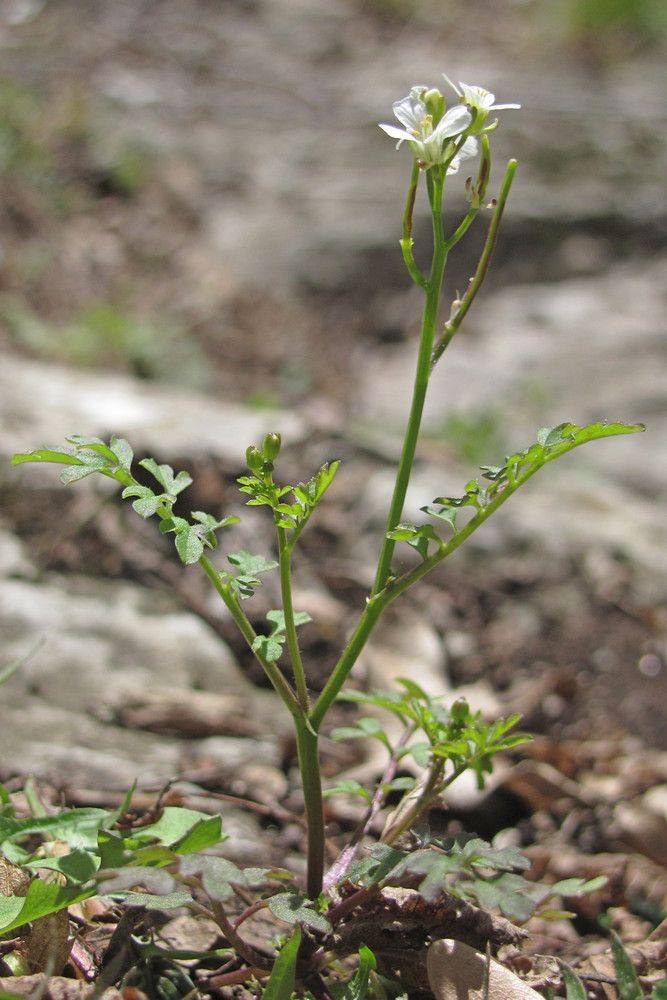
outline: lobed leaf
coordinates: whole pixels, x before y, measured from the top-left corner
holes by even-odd
[[[459,510],[464,507],[473,507],[478,514],[484,514],[492,503],[507,489],[514,490],[520,486],[546,463],[587,442],[607,437],[645,431],[644,424],[603,423],[597,422],[584,427],[567,422],[552,428],[540,428],[537,434],[537,441],[523,451],[507,456],[503,466],[482,466],[481,470],[484,478],[492,483],[487,489],[473,480],[466,484],[464,495],[457,497],[437,497],[431,505],[420,508],[428,515],[446,523],[457,533],[456,519]],[[399,525],[399,529],[414,528],[417,532],[422,529],[418,526]]]
[[[121,494],[123,499],[134,495],[139,498],[132,503],[133,509],[143,518],[147,518],[155,514],[163,502],[163,498],[157,496],[149,487],[143,486],[137,483],[124,488]]]
[[[181,471],[175,477],[173,469],[169,464],[158,464],[153,458],[149,457],[141,460],[139,464],[149,472],[160,484],[165,492],[171,497],[175,497],[192,483],[192,478],[187,472]]]
[[[241,550],[240,552],[228,554],[227,558],[231,565],[238,568],[239,572],[235,575],[222,571],[220,576],[224,580],[229,580],[232,589],[242,600],[251,597],[254,593],[255,587],[260,586],[261,582],[258,578],[260,574],[278,568],[278,563],[273,560],[267,560],[263,555],[253,555],[246,550]]]

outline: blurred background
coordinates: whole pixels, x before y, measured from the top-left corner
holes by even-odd
[[[500,185],[507,157],[521,161],[488,288],[602,274],[618,261],[653,261],[666,247],[667,7],[657,0],[113,0],[0,0],[0,345],[6,350],[58,362],[167,380],[253,402],[300,402],[322,392],[347,407],[355,384],[348,367],[356,346],[401,341],[418,315],[419,301],[411,292],[397,245],[410,162],[406,150],[396,153],[376,123],[392,119],[391,104],[417,82],[447,88],[440,73],[492,89],[500,102],[522,102],[522,112],[505,112],[494,138],[494,171],[490,192]],[[468,281],[486,228],[481,218],[449,274],[450,297]],[[463,209],[462,178],[450,188],[448,210],[454,222]],[[429,253],[422,205],[416,252]]]
[[[376,552],[365,543],[369,528],[382,526],[410,391],[421,302],[404,269],[398,243],[412,159],[377,127],[415,83],[449,89],[440,74],[491,90],[499,103],[521,102],[523,110],[499,112],[489,195],[498,191],[510,156],[520,163],[487,283],[434,378],[409,514],[438,495],[456,495],[479,466],[532,443],[538,425],[605,420],[646,421],[649,431],[583,449],[500,517],[479,542],[489,565],[475,585],[470,567],[439,583],[434,624],[465,636],[451,657],[455,679],[475,678],[499,663],[501,687],[521,657],[601,679],[594,690],[617,708],[629,684],[643,692],[631,723],[642,730],[651,711],[657,740],[667,741],[663,712],[667,657],[667,365],[667,4],[656,0],[0,0],[0,450],[3,456],[75,433],[125,434],[143,455],[149,446],[161,461],[199,463],[201,490],[190,502],[207,510],[231,500],[247,443],[274,427],[294,446],[286,473],[302,477],[327,458],[345,459],[327,528],[313,538],[317,572],[340,551],[352,562],[329,572],[327,587],[344,600],[354,592]],[[140,559],[123,550],[124,533],[71,542],[98,511],[51,482],[32,502],[25,491],[29,476],[4,463],[2,526],[27,541],[41,568],[137,577]],[[482,215],[450,258],[443,307],[466,289],[488,225]],[[447,184],[446,227],[454,229],[466,208],[463,170]],[[415,214],[416,257],[428,261],[429,227],[422,189]],[[438,618],[447,588],[450,603],[466,592],[462,607]],[[529,608],[543,579],[549,596],[530,619]],[[69,520],[53,544],[53,522],[68,506]],[[484,605],[490,635],[483,640],[477,612]],[[506,605],[512,628],[495,627]]]

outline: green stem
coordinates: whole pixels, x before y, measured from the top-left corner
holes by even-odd
[[[285,528],[277,527],[278,536],[280,579],[286,639],[291,661],[299,705],[305,715],[309,709],[309,701],[305,673],[298,643],[293,606],[291,578],[291,548],[288,544]]]
[[[269,661],[252,647],[257,635],[235,597],[224,584],[217,569],[208,557],[204,553],[199,560],[200,565],[210,580],[232,616],[235,623],[271,682],[273,686],[290,712],[296,718],[303,716],[303,711],[296,694],[275,663]]]
[[[395,542],[387,537],[400,521],[414,460],[430,373],[431,356],[443,277],[447,256],[442,223],[442,207],[444,176],[443,172],[435,173],[436,168],[432,168],[426,175],[432,218],[433,240],[433,256],[426,292],[422,321],[419,352],[411,408],[385,531],[372,596],[376,595],[384,588],[391,573],[391,564]]]
[[[305,805],[308,838],[307,857],[307,891],[310,898],[317,898],[323,889],[325,830],[317,732],[312,727],[302,704],[303,695],[307,706],[307,693],[305,689],[305,677],[303,692],[297,695],[275,664],[254,650],[254,654],[294,719],[296,731],[298,755]],[[256,634],[234,596],[225,586],[216,568],[206,555],[201,555],[199,562],[225,604],[246,641],[251,648]],[[289,550],[281,563],[281,581],[288,588],[283,594],[287,638],[289,643],[290,630],[287,624],[290,619],[294,643],[296,639],[291,599],[289,568]],[[303,677],[303,668],[299,654],[297,661],[293,660],[297,682],[299,668]],[[281,556],[288,546],[281,544]],[[283,564],[288,568],[283,578]],[[289,596],[285,603],[285,592]]]
[[[412,236],[413,214],[420,171],[419,163],[415,160],[413,164],[413,168],[406,206],[403,219],[403,234],[400,244],[406,266],[413,280],[420,287],[426,291],[429,283],[416,266],[412,252],[413,241]]]
[[[368,600],[357,626],[327,681],[309,715],[310,724],[315,731],[319,729],[329,709],[335,700],[365,645],[372,631],[391,598],[390,592],[386,589]]]
[[[459,547],[521,487],[547,463],[553,461],[577,445],[569,443],[536,461],[515,479],[507,483],[504,488],[461,529],[447,543],[442,542],[437,550],[418,565],[389,582],[386,593],[386,605],[416,583]]]
[[[428,775],[423,787],[417,794],[408,793],[399,805],[390,827],[383,832],[381,839],[383,843],[391,845],[406,831],[412,827],[428,805],[440,795],[443,787],[442,775],[445,767],[445,760],[441,758],[432,761]]]
[[[517,160],[509,160],[505,178],[489,228],[483,250],[474,276],[455,315],[445,323],[444,330],[433,352],[431,363],[432,370],[458,330],[460,325],[471,306],[486,276],[497,239],[498,231],[517,165]]]
[[[532,465],[500,492],[446,543],[442,542],[437,550],[418,565],[399,576],[388,581],[383,590],[369,599],[356,628],[311,711],[309,718],[312,727],[317,730],[344,684],[379,619],[389,604],[434,568],[462,544],[520,487],[544,465],[576,446],[568,443]]]
[[[295,717],[298,755],[305,808],[308,835],[307,842],[307,894],[312,899],[316,899],[322,892],[324,872],[325,836],[324,811],[318,745],[318,734],[311,726],[308,719],[300,716]]]

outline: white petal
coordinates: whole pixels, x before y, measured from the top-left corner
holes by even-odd
[[[413,133],[397,127],[393,125],[380,123],[379,127],[385,131],[390,137],[402,140],[414,140],[414,135]]]
[[[453,174],[458,172],[461,162],[476,155],[477,151],[477,142],[475,138],[469,137],[465,141],[458,153],[454,157],[448,167],[447,174]]]
[[[452,88],[456,92],[459,97],[463,96],[462,91],[458,89],[451,79],[443,72],[443,76],[446,81]]]
[[[436,127],[433,133],[442,138],[457,135],[464,131],[468,126],[472,120],[472,116],[468,108],[464,105],[457,105],[448,110]]]
[[[421,101],[411,95],[393,103],[393,108],[395,116],[405,127],[413,130],[418,129],[420,123],[428,113],[426,105]]]
[[[470,137],[465,140],[463,145],[456,155],[460,160],[464,160],[474,156],[477,154],[478,146],[477,141],[474,137]]]
[[[485,89],[477,86],[470,86],[460,82],[461,87],[467,103],[483,109],[489,109],[493,104],[496,95],[489,92]]]

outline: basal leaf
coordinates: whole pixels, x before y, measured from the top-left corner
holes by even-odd
[[[192,855],[182,861],[179,867],[180,872],[183,876],[200,875],[203,887],[209,898],[223,903],[234,894],[233,883],[245,887],[245,878],[241,869],[232,862],[226,859],[218,857],[197,855]]]
[[[55,882],[47,882],[36,877],[30,884],[25,897],[0,897],[0,932],[5,933],[24,924],[60,910],[97,894],[99,889],[89,882],[86,886],[62,886]]]
[[[222,817],[218,815],[202,819],[192,827],[179,839],[172,845],[172,849],[176,854],[184,855],[195,853],[223,842],[229,837],[221,831]]]
[[[96,876],[97,886],[95,891],[107,895],[114,895],[141,885],[149,892],[156,895],[164,895],[174,890],[176,884],[173,876],[163,868],[157,867],[135,866],[128,866],[122,869],[110,870],[100,870]]]
[[[133,906],[144,907],[148,909],[167,910],[180,908],[193,904],[193,898],[187,889],[177,889],[172,892],[157,895],[149,892],[136,893],[129,892],[124,895],[122,900],[123,906]]]
[[[346,877],[351,881],[360,883],[365,887],[369,887],[389,877],[408,855],[405,851],[398,850],[382,843],[373,846],[368,857],[356,860],[352,863]]]
[[[127,839],[114,831],[100,830],[98,834],[98,847],[100,854],[100,867],[104,869],[119,868],[131,862],[133,856],[132,851],[128,845]]]
[[[25,868],[35,871],[42,870],[49,870],[58,871],[66,877],[68,884],[81,884],[89,880],[98,868],[98,860],[87,850],[78,849],[68,854],[58,857],[50,857],[40,858],[28,861],[24,864]]]
[[[199,811],[177,806],[166,806],[156,823],[130,831],[131,835],[141,840],[147,840],[156,841],[179,852],[179,845],[183,844],[188,836],[193,835],[198,828],[208,836],[212,836],[215,830],[220,831],[220,816],[214,817]],[[211,841],[208,846],[216,841]]]
[[[20,841],[29,834],[40,833],[67,842],[72,850],[79,847],[86,849],[97,847],[97,830],[113,825],[115,818],[114,814],[106,810],[93,808],[68,809],[55,816],[18,818],[0,817],[0,845],[5,840]]]
[[[331,930],[331,925],[325,916],[314,908],[313,901],[296,893],[286,892],[271,896],[268,901],[269,910],[279,919],[289,924],[300,924],[313,930],[325,933]]]

